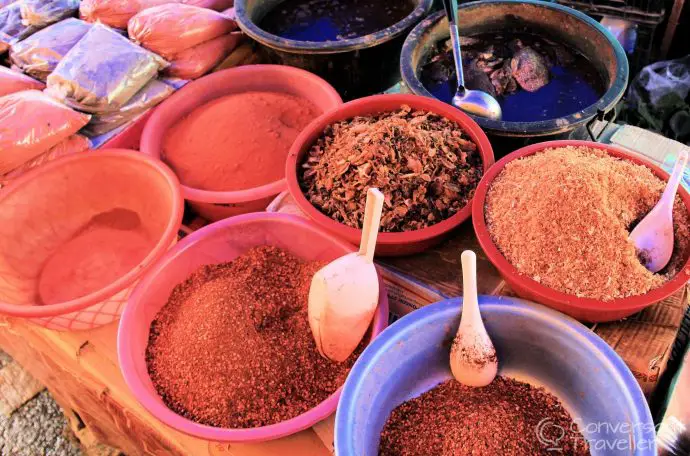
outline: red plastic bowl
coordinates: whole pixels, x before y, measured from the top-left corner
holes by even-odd
[[[491,239],[484,215],[485,202],[488,190],[491,184],[509,162],[536,153],[545,149],[569,146],[583,146],[603,150],[612,156],[624,159],[647,167],[661,179],[668,180],[668,173],[619,148],[613,146],[585,141],[561,140],[530,145],[508,155],[496,163],[482,179],[476,192],[473,204],[472,215],[474,227],[479,243],[489,259],[512,289],[521,297],[544,304],[582,321],[591,322],[604,322],[618,320],[633,314],[668,297],[683,287],[690,279],[690,251],[686,252],[686,262],[682,270],[673,278],[661,286],[645,294],[606,301],[588,298],[581,298],[551,289],[520,273],[502,254]],[[690,212],[690,194],[680,186],[679,194]]]
[[[62,157],[23,175],[0,193],[0,262],[2,269],[0,276],[0,313],[29,319],[33,322],[51,329],[64,330],[88,329],[109,323],[118,318],[127,299],[137,281],[150,266],[155,263],[176,240],[183,213],[183,203],[177,179],[171,170],[161,162],[134,151],[118,150],[105,150]],[[44,305],[36,303],[42,269],[57,249],[71,239],[95,216],[115,209],[127,209],[139,215],[142,225],[155,241],[145,257],[134,267],[110,283],[83,296],[59,303]],[[89,248],[97,254],[103,250],[103,245],[93,245]]]
[[[146,365],[145,354],[151,323],[160,309],[165,305],[173,288],[201,266],[231,261],[254,246],[261,245],[271,245],[283,248],[303,259],[329,261],[353,251],[353,247],[320,229],[301,217],[283,214],[273,214],[264,212],[237,216],[208,225],[183,239],[160,260],[144,277],[134,291],[122,316],[118,333],[118,357],[121,370],[126,382],[138,401],[162,422],[185,433],[208,440],[242,442],[271,440],[292,434],[310,427],[329,416],[335,411],[342,387],[315,407],[297,417],[272,425],[255,428],[239,429],[220,428],[196,423],[170,410],[158,395],[150,379]],[[367,338],[370,343],[388,324],[388,301],[385,287],[381,279],[378,307]]]
[[[325,113],[343,103],[336,90],[325,81],[312,73],[294,67],[275,65],[249,65],[221,71],[201,78],[188,84],[157,107],[145,125],[141,138],[141,151],[156,158],[161,159],[162,146],[168,129],[196,108],[213,100],[228,95],[250,91],[262,91],[287,93],[310,101]],[[263,211],[275,196],[286,189],[285,179],[279,180],[259,187],[236,191],[212,191],[193,188],[182,184],[182,194],[199,215],[209,220],[213,221],[248,212]]]
[[[493,150],[487,137],[474,120],[459,110],[450,105],[434,99],[413,95],[377,95],[351,101],[315,119],[296,139],[288,156],[286,167],[286,176],[288,189],[299,209],[322,227],[355,245],[360,244],[361,230],[353,228],[332,219],[313,206],[304,195],[299,185],[298,176],[299,169],[308,151],[329,124],[359,116],[364,116],[398,109],[403,105],[432,112],[456,122],[471,139],[477,144],[485,172],[494,164]],[[421,252],[443,241],[454,229],[471,216],[471,200],[466,206],[449,218],[424,229],[398,233],[378,233],[376,252],[377,256],[398,256]]]

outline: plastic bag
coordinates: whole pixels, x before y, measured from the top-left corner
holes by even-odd
[[[97,136],[109,132],[133,119],[137,116],[149,109],[159,104],[174,92],[174,88],[164,83],[157,80],[152,80],[143,88],[125,105],[119,111],[98,115],[94,115],[89,123],[84,129],[84,133],[90,136]]]
[[[5,7],[13,3],[18,0],[0,0],[0,9]]]
[[[1,9],[0,10],[0,54],[6,52],[11,45],[29,36],[39,30],[39,27],[25,25],[22,23],[21,10],[21,1],[17,1]]]
[[[75,133],[88,123],[90,116],[74,111],[41,92],[34,90],[28,90],[0,97],[0,175],[5,174],[11,171],[48,150]]]
[[[243,35],[239,32],[235,32],[217,38],[189,49],[177,55],[170,65],[165,71],[165,75],[187,79],[196,79],[202,76],[219,64],[235,49],[241,40]]]
[[[169,3],[183,3],[195,6],[221,11],[233,6],[233,0],[82,0],[80,6],[80,14],[81,18],[90,22],[94,22],[98,21],[109,26],[122,29],[126,29],[129,20],[135,15],[145,9]]]
[[[44,27],[74,15],[79,10],[79,0],[20,0],[20,6],[23,25],[30,25],[40,27]]]
[[[5,67],[0,66],[0,97],[24,90],[41,90],[44,88],[44,84],[20,73],[11,70]]]
[[[223,14],[212,10],[183,4],[165,4],[142,11],[133,17],[128,23],[128,32],[130,39],[144,47],[166,58],[171,59],[176,55],[190,48],[231,32],[237,28],[236,23]]]
[[[72,135],[47,151],[28,161],[4,176],[0,181],[1,185],[7,185],[13,180],[24,174],[34,168],[42,165],[57,158],[67,155],[86,151],[90,149],[90,143],[87,137],[79,135]]]
[[[690,145],[690,55],[683,58],[669,61],[657,62],[645,67],[630,85],[623,109],[619,117],[621,121],[643,128],[658,132],[668,137]]]
[[[50,94],[79,110],[95,113],[111,112],[119,109],[154,77],[167,63],[160,57],[138,46],[108,27],[95,23],[87,34],[67,53],[47,79],[48,90]]]
[[[60,61],[77,42],[82,39],[93,25],[75,18],[70,18],[50,26],[36,33],[30,37],[12,46],[10,50],[10,58],[13,64],[26,73],[44,82],[50,73],[54,71]]]

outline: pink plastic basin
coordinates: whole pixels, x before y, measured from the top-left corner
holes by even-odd
[[[278,92],[290,94],[310,101],[324,113],[342,104],[342,100],[336,91],[325,81],[312,73],[292,67],[276,65],[247,65],[218,72],[199,79],[188,84],[157,107],[146,124],[141,139],[140,150],[151,156],[164,159],[161,155],[164,140],[168,130],[176,123],[195,109],[215,99],[228,95],[252,91]],[[236,191],[209,191],[181,185],[183,195],[197,213],[208,220],[213,221],[236,215],[250,212],[263,211],[275,196],[287,188],[285,178],[259,187]],[[234,127],[228,124],[229,129]]]
[[[23,318],[52,329],[64,330],[87,329],[109,323],[117,319],[136,281],[176,240],[183,213],[183,203],[177,179],[170,169],[160,162],[137,152],[122,150],[107,150],[63,157],[26,173],[0,192],[0,313]],[[130,252],[131,230],[120,227],[111,234],[113,245],[105,245],[83,235],[93,221],[108,217],[111,223],[134,223],[146,242],[134,253]],[[71,279],[48,282],[44,280],[48,263],[60,274],[60,265],[79,264],[66,272]],[[127,266],[131,263],[135,265],[116,277],[110,264]],[[69,296],[66,300],[41,304],[47,293],[54,297]],[[77,282],[85,294],[72,294],[70,288]],[[77,238],[82,244],[74,249]],[[113,248],[115,241],[123,248]]]
[[[181,241],[162,258],[143,278],[134,291],[122,316],[118,333],[118,354],[120,367],[126,382],[138,401],[156,417],[164,423],[190,435],[214,441],[264,441],[289,435],[310,427],[335,412],[340,393],[341,387],[325,400],[307,412],[289,420],[263,427],[243,429],[219,428],[196,423],[170,410],[158,395],[149,377],[145,359],[145,352],[148,342],[150,326],[159,310],[165,305],[173,288],[201,266],[231,261],[253,247],[260,245],[273,245],[290,251],[297,256],[309,260],[329,261],[355,250],[352,246],[336,238],[299,217],[285,214],[253,213],[238,216],[217,222],[198,230]],[[388,316],[388,302],[385,288],[381,280],[379,304],[367,338],[369,342],[387,326]]]

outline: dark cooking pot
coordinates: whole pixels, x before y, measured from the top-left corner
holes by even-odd
[[[237,21],[244,32],[259,43],[266,58],[273,62],[303,68],[322,77],[335,87],[344,99],[348,100],[384,91],[392,86],[400,80],[399,66],[400,50],[407,34],[415,25],[431,11],[433,0],[414,0],[416,7],[409,15],[399,22],[383,30],[364,36],[346,40],[319,42],[286,39],[266,32],[257,25],[267,13],[280,4],[283,0],[235,0],[235,8]]]
[[[498,150],[506,152],[530,142],[567,137],[576,130],[582,130],[597,120],[611,120],[615,115],[614,107],[624,94],[627,85],[629,70],[627,58],[621,45],[604,27],[590,17],[571,8],[553,3],[537,1],[487,0],[479,2],[466,3],[459,6],[459,27],[462,35],[523,30],[532,33],[542,31],[551,38],[557,39],[582,53],[603,77],[606,91],[596,103],[580,111],[563,117],[531,122],[514,122],[496,121],[472,116],[487,133]],[[414,28],[404,43],[400,63],[403,80],[413,93],[429,97],[433,96],[422,84],[419,78],[421,68],[428,60],[437,43],[449,38],[448,22],[444,13],[440,12],[427,18]],[[591,139],[596,139],[590,128]]]

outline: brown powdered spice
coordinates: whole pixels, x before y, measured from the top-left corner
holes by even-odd
[[[346,376],[362,349],[363,345],[341,365],[319,356],[309,325],[307,314],[307,298],[313,274],[323,265],[316,262],[305,262],[278,248],[264,246],[252,249],[229,263],[205,266],[196,271],[184,282],[175,287],[167,303],[161,310],[152,324],[147,354],[148,370],[154,385],[168,407],[180,414],[199,423],[226,428],[246,428],[274,424],[300,415],[324,400],[344,383]]]
[[[404,403],[393,410],[382,431],[379,449],[380,456],[414,456],[429,455],[440,456],[499,455],[524,456],[557,454],[562,455],[589,455],[589,446],[575,423],[557,398],[543,389],[507,377],[497,377],[490,385],[480,388],[467,387],[454,380],[449,380],[418,397]]]
[[[380,229],[385,232],[397,232],[421,229],[447,219],[465,206],[472,197],[482,174],[482,162],[475,143],[470,140],[457,123],[429,112],[412,110],[408,105],[399,110],[366,117],[358,117],[330,125],[309,152],[300,177],[305,196],[314,206],[333,219],[355,228],[362,227],[367,189],[375,186],[386,196]]]
[[[604,151],[583,147],[567,147],[547,150],[509,163],[492,184],[487,195],[485,217],[493,240],[506,258],[520,272],[550,288],[580,297],[608,300],[643,294],[667,281],[682,268],[690,248],[690,217],[680,198],[676,198],[674,209],[674,253],[668,266],[658,274],[653,274],[643,266],[633,245],[628,239],[631,229],[658,201],[666,183],[644,166],[610,156]]]

